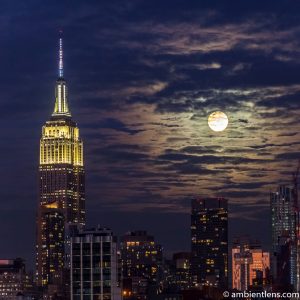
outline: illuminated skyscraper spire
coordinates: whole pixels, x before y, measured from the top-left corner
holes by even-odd
[[[66,116],[70,117],[71,115],[70,111],[69,110],[67,99],[67,88],[66,83],[64,79],[63,64],[63,40],[60,32],[59,44],[58,69],[58,78],[56,83],[55,96],[55,106],[54,111],[52,115],[53,116],[57,117]]]
[[[69,281],[68,271],[69,263],[68,258],[70,255],[69,238],[71,230],[75,225],[81,226],[85,225],[85,178],[83,156],[83,143],[80,137],[79,129],[76,123],[72,120],[68,105],[67,96],[67,87],[63,72],[63,42],[61,32],[58,41],[58,77],[55,84],[55,106],[51,118],[47,121],[43,127],[40,142],[39,177],[39,203],[37,217],[37,244],[36,273],[37,285],[45,289],[49,286],[48,292],[49,298],[54,291],[64,299],[69,299],[64,293]]]
[[[59,72],[58,74],[59,78],[63,78],[63,41],[61,36],[59,39]]]

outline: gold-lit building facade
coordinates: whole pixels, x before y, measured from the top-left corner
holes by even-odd
[[[67,229],[71,225],[85,225],[85,177],[83,157],[83,143],[80,137],[77,125],[72,119],[67,99],[67,86],[63,76],[62,45],[62,39],[60,39],[59,62],[59,75],[56,82],[55,95],[55,106],[50,120],[46,122],[42,129],[42,134],[40,142],[39,177],[39,198],[37,220],[37,240],[36,249],[37,253],[36,262],[36,278],[38,286],[47,286],[50,284],[58,284],[63,281],[63,270],[67,267],[66,258],[66,250],[69,239]]]

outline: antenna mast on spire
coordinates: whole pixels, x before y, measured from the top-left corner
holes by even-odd
[[[59,74],[58,73],[59,78],[63,78],[63,46],[62,31],[60,31],[59,46]]]
[[[62,32],[60,29],[59,34],[59,42],[58,63],[58,79],[56,80],[55,97],[55,104],[54,111],[52,115],[53,116],[66,116],[70,117],[71,116],[68,105],[67,98],[67,88],[66,83],[64,79],[63,64],[63,43]]]

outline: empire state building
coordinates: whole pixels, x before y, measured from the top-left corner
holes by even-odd
[[[67,87],[63,71],[63,52],[62,37],[59,40],[58,78],[56,82],[55,93],[55,101],[54,110],[49,121],[46,122],[42,129],[42,134],[40,142],[39,177],[39,198],[37,218],[36,269],[36,278],[38,286],[45,287],[49,285],[54,285],[61,286],[63,282],[63,276],[66,265],[66,251],[68,228],[73,225],[85,225],[85,178],[83,156],[83,143],[80,137],[77,125],[72,119],[67,98],[68,98]]]

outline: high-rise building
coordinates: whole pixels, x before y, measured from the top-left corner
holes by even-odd
[[[45,275],[44,277],[48,284],[56,285],[60,285],[62,281],[63,277],[64,267],[64,256],[65,252],[64,249],[65,245],[64,234],[64,215],[61,209],[59,209],[56,201],[54,203],[42,205],[40,206],[39,215],[40,226],[38,228],[38,232],[42,239],[42,243],[43,247],[40,251],[41,256],[46,258],[42,270]]]
[[[228,283],[228,201],[223,198],[198,198],[192,200],[191,225],[191,271],[193,284],[196,286],[203,286],[227,287]]]
[[[123,295],[125,300],[127,296],[134,296],[140,299],[148,299],[149,287],[157,285],[159,278],[160,267],[162,262],[162,249],[161,245],[157,244],[153,236],[148,235],[146,231],[136,231],[132,232],[129,232],[121,238],[121,257],[123,281]]]
[[[175,293],[184,290],[188,290],[191,286],[190,262],[191,256],[190,252],[180,252],[174,254],[172,260],[165,260],[163,264],[164,275],[162,289],[167,292],[171,292]]]
[[[272,264],[272,275],[279,284],[285,283],[285,285],[289,285],[296,289],[299,276],[297,269],[297,242],[296,237],[297,216],[295,208],[295,200],[296,194],[293,188],[282,185],[278,187],[277,191],[270,194],[271,213],[272,225],[272,258],[271,256]]]
[[[59,40],[59,55],[58,78],[56,82],[54,110],[50,119],[43,127],[40,143],[39,178],[39,200],[37,217],[36,270],[36,274],[37,286],[46,287],[50,285],[58,285],[62,283],[64,268],[67,267],[65,263],[65,248],[68,243],[69,238],[66,230],[72,224],[85,225],[85,180],[83,157],[83,145],[77,125],[72,119],[67,99],[67,87],[63,72],[63,58],[62,37]]]
[[[70,257],[71,261],[71,268],[70,273],[71,277],[70,281],[71,285],[71,300],[121,300],[121,290],[118,286],[118,275],[117,240],[109,229],[101,228],[86,230],[81,231],[77,234],[71,237],[71,253]]]
[[[268,278],[270,266],[270,253],[262,250],[261,245],[257,241],[255,242],[242,238],[235,241],[232,250],[232,288],[239,290],[248,290],[248,287],[258,285],[263,286],[268,283]]]
[[[17,299],[18,294],[24,293],[30,284],[29,276],[26,273],[24,260],[18,258],[16,259],[0,259],[0,299],[13,300]]]

